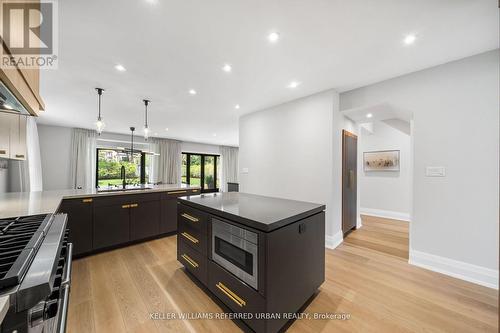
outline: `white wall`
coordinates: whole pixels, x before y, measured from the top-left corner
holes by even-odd
[[[42,170],[43,189],[46,190],[67,189],[71,188],[70,175],[70,155],[71,133],[71,128],[66,127],[52,126],[37,124],[38,128]]]
[[[9,178],[8,177],[8,160],[6,159],[0,159],[0,193],[4,193],[8,191]]]
[[[344,93],[340,97],[341,110],[387,102],[396,107],[413,113],[414,172],[412,222],[410,226],[410,261],[428,267],[488,285],[498,285],[498,251],[499,155],[499,51],[495,50]],[[424,176],[426,166],[446,166],[446,177],[436,178]]]
[[[340,202],[334,201],[340,198],[341,170],[340,151],[341,145],[341,129],[345,126],[352,125],[338,110],[338,93],[330,90],[267,109],[246,115],[240,118],[239,127],[239,141],[240,191],[250,193],[326,204],[326,226],[327,242],[330,246],[342,239]],[[248,173],[241,172],[248,168]]]
[[[411,206],[410,197],[411,175],[411,141],[409,135],[382,122],[378,121],[373,123],[373,133],[362,130],[358,136],[359,168],[358,178],[359,184],[360,214],[377,214],[387,217],[409,219]],[[383,171],[379,172],[365,172],[363,168],[363,152],[377,151],[380,150],[400,150],[400,172],[387,172]]]
[[[182,142],[181,146],[182,152],[201,153],[208,154],[212,154],[219,155],[220,153],[220,146],[216,145],[211,145],[198,143],[190,142]]]

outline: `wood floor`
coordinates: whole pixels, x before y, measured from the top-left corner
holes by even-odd
[[[498,332],[498,295],[496,291],[419,268],[408,264],[408,225],[404,222],[364,216],[362,228],[351,233],[340,246],[333,250],[326,250],[326,280],[317,296],[306,309],[305,313],[342,313],[351,315],[349,320],[296,320],[287,332]],[[70,332],[240,332],[239,328],[229,320],[194,319],[190,320],[167,319],[169,313],[218,313],[222,310],[188,278],[176,260],[176,237],[172,236],[108,252],[74,261],[68,327]],[[160,313],[163,318],[159,320],[152,320],[149,313]]]

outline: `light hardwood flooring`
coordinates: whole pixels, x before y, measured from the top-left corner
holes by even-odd
[[[308,313],[350,313],[350,320],[296,320],[289,329],[291,332],[498,332],[498,293],[494,290],[419,268],[408,264],[408,224],[404,222],[364,216],[363,227],[350,233],[341,245],[334,250],[326,249],[326,279],[318,294],[304,311]],[[176,236],[171,236],[104,253],[74,261],[68,325],[68,332],[240,332],[239,328],[229,320],[150,320],[150,313],[176,313],[221,312],[220,308],[188,278],[176,260]]]

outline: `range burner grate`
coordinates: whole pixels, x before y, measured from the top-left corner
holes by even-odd
[[[10,219],[0,219],[0,289],[17,285],[21,280],[29,266],[43,238],[46,231],[50,225],[50,218],[49,214],[21,217]]]

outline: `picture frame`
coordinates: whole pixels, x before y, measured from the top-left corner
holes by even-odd
[[[364,172],[388,172],[386,171],[395,172],[400,172],[400,150],[381,150],[379,151],[373,151],[363,152],[363,168]]]

